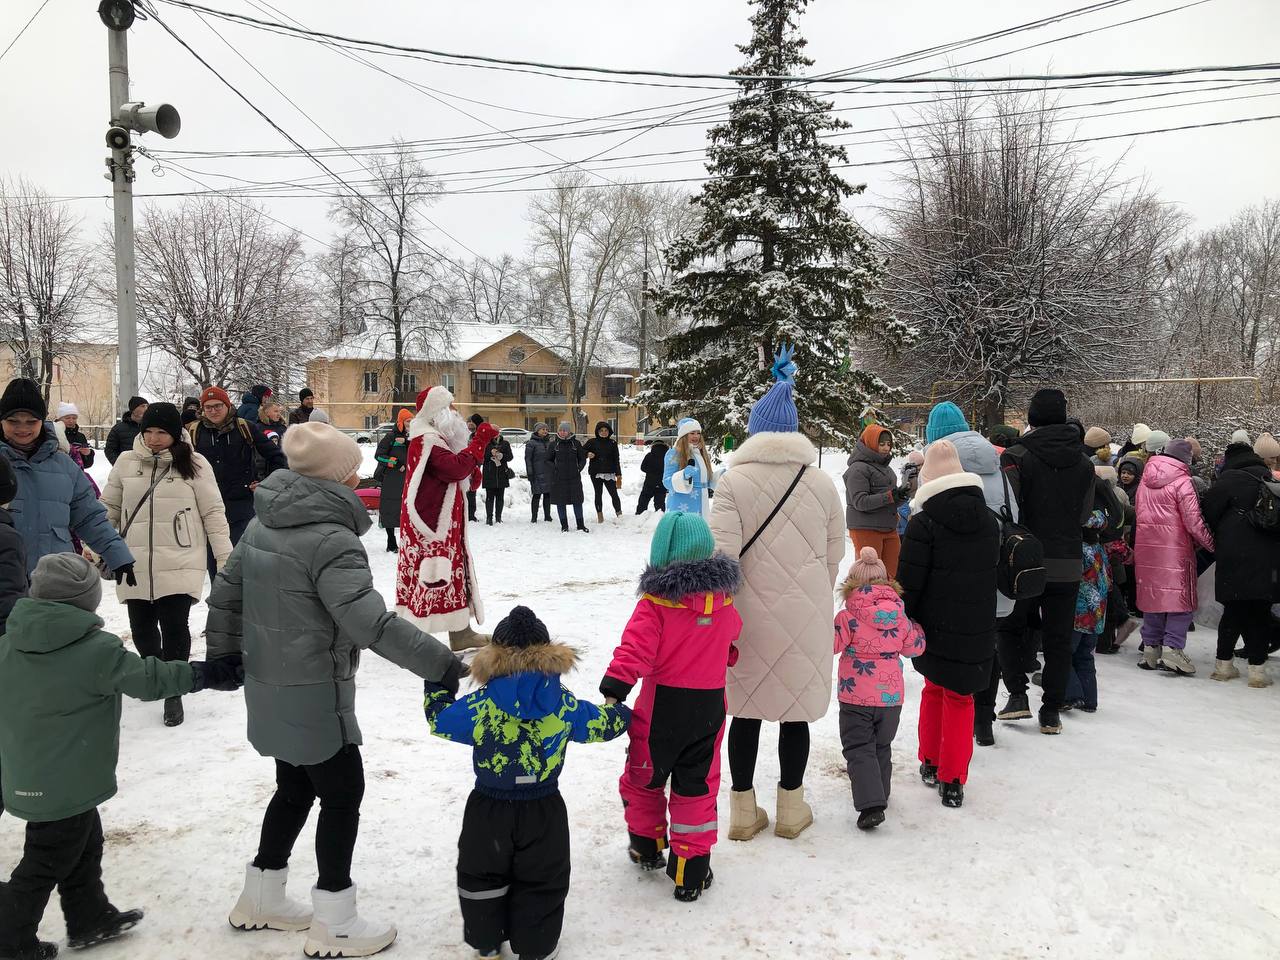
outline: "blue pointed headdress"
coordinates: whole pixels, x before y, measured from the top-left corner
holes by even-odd
[[[797,371],[794,359],[795,350],[793,346],[782,345],[775,355],[771,370],[775,383],[752,407],[748,423],[749,434],[764,432],[798,432],[798,415],[793,396],[794,377]]]

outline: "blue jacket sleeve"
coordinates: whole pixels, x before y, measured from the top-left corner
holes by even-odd
[[[110,524],[105,506],[99,501],[86,474],[67,457],[67,462],[71,468],[69,472],[74,484],[69,514],[72,529],[78,536],[103,558],[110,570],[114,571],[123,566],[134,562],[134,558],[124,541]]]
[[[571,739],[579,743],[591,743],[606,742],[616,738],[626,731],[630,721],[631,711],[625,704],[601,706],[580,701],[568,690],[564,690],[565,708],[562,718],[569,728]]]
[[[430,681],[424,681],[424,713],[434,735],[450,741],[471,745],[475,744],[475,731],[470,709],[471,700],[477,693],[470,694],[461,701],[455,701],[452,694],[443,687]]]

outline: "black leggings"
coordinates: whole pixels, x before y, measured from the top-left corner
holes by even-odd
[[[536,521],[538,516],[540,501],[543,507],[544,521],[551,521],[551,505],[550,494],[543,494],[533,493],[531,503],[531,518]]]
[[[753,790],[753,785],[762,720],[733,717],[728,732],[728,757],[733,791]],[[779,788],[793,791],[802,786],[810,748],[810,733],[808,723],[802,721],[780,722],[778,748],[780,767]]]
[[[315,845],[319,876],[316,886],[323,891],[340,892],[352,886],[350,871],[359,822],[359,811],[364,790],[363,765],[358,745],[348,744],[323,763],[299,767],[276,759],[277,789],[267,808],[263,822],[259,850],[252,865],[263,870],[280,870],[286,867],[295,842],[307,820],[314,801],[318,796],[321,806],[316,832]]]
[[[1249,665],[1262,665],[1267,661],[1269,635],[1271,628],[1270,612],[1271,604],[1270,600],[1240,600],[1225,604],[1218,630],[1217,659],[1227,661],[1234,659],[1236,638],[1243,638],[1245,651]]]
[[[166,661],[187,661],[190,656],[191,640],[188,617],[194,599],[188,594],[176,594],[149,601],[142,599],[128,599],[126,603],[134,645],[141,657],[159,657]]]
[[[602,492],[607,489],[616,513],[621,513],[621,503],[615,478],[611,475],[592,475],[591,479],[594,489],[594,505],[598,514],[602,513],[603,505]]]

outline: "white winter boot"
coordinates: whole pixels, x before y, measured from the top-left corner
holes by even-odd
[[[730,823],[728,835],[731,840],[748,841],[767,827],[769,822],[766,812],[756,804],[754,789],[741,791],[731,790]]]
[[[793,790],[778,789],[775,829],[775,835],[787,839],[793,839],[797,837],[813,823],[813,815],[811,807],[804,801],[804,788],[802,786]]]
[[[1186,655],[1184,650],[1171,647],[1164,647],[1160,658],[1165,668],[1181,675],[1191,676],[1195,674],[1195,666]]]
[[[288,870],[261,870],[251,864],[247,866],[244,889],[229,917],[230,924],[237,929],[246,930],[268,929],[291,932],[305,930],[312,924],[312,912],[307,906],[290,899],[286,894]]]
[[[1239,677],[1241,675],[1232,660],[1215,660],[1215,669],[1210,675],[1210,679],[1217,681],[1228,681]]]
[[[1273,681],[1268,675],[1265,663],[1258,665],[1248,665],[1248,685],[1252,688],[1264,688],[1273,685]]]
[[[390,946],[396,938],[397,931],[394,925],[366,920],[356,914],[356,887],[354,883],[339,893],[312,888],[314,915],[304,946],[306,956],[316,958],[345,958],[370,956],[378,953]]]
[[[1143,659],[1137,664],[1141,669],[1152,671],[1159,670],[1161,665],[1160,662],[1163,647],[1159,646],[1147,645],[1142,649]]]
[[[491,639],[490,635],[478,633],[468,624],[465,628],[455,631],[449,631],[449,646],[453,652],[461,652],[466,650],[479,648],[489,644]]]

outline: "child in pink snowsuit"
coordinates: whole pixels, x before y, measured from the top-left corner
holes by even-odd
[[[678,900],[693,901],[711,884],[710,852],[717,839],[717,797],[720,779],[720,752],[725,723],[725,678],[733,647],[743,624],[732,602],[741,580],[738,562],[714,551],[714,539],[701,515],[668,511],[655,529],[649,564],[640,578],[640,598],[599,688],[607,702],[626,700],[637,680],[644,681],[632,715],[627,761],[620,783],[632,861],[648,871],[666,866]],[[663,850],[670,845],[671,858],[664,861]]]
[[[872,546],[862,548],[843,585],[844,605],[834,620],[834,652],[839,656],[837,693],[840,704],[840,732],[860,828],[867,831],[883,823],[890,792],[892,764],[891,746],[897,732],[904,696],[901,657],[917,657],[926,647],[922,628],[907,617],[897,584],[888,578],[885,566]]]

